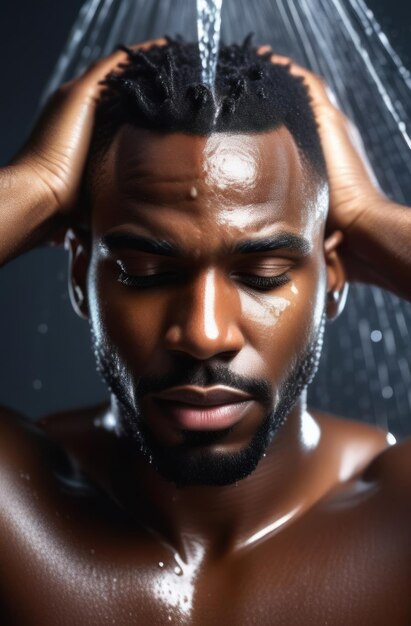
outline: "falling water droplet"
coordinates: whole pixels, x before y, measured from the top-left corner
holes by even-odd
[[[382,390],[382,392],[381,392],[384,399],[388,399],[392,398],[393,394],[393,390],[391,386],[387,385]]]
[[[372,342],[377,343],[381,341],[382,339],[382,334],[380,330],[373,330],[371,333],[370,337]]]

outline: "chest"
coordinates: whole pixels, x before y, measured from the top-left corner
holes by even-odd
[[[297,626],[310,624],[351,625],[405,625],[411,623],[410,570],[406,547],[406,533],[377,504],[347,508],[339,506],[313,511],[280,533],[236,556],[207,559],[200,545],[184,560],[171,550],[152,538],[136,537],[126,528],[107,528],[68,517],[61,526],[25,518],[26,536],[15,527],[5,574],[6,608],[12,624],[28,626],[40,624],[83,625],[120,624],[183,624],[199,626],[212,624]]]

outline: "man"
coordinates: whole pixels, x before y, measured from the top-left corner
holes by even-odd
[[[5,623],[23,624],[408,624],[410,620],[410,442],[389,446],[385,431],[306,409],[306,391],[318,364],[325,320],[337,316],[344,304],[346,279],[375,282],[410,300],[409,210],[386,200],[357,149],[352,127],[331,102],[320,79],[265,49],[255,52],[249,43],[222,49],[215,93],[198,83],[198,61],[192,45],[161,40],[114,54],[59,90],[22,153],[1,174],[1,261],[5,261],[70,227],[65,241],[71,255],[71,296],[75,311],[89,320],[98,368],[111,390],[111,405],[44,418],[36,428],[6,408],[1,418],[2,600]]]

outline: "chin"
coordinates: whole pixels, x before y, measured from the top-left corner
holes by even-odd
[[[134,428],[134,438],[138,443],[140,452],[144,457],[159,473],[166,480],[175,483],[178,487],[193,486],[224,486],[236,483],[253,473],[257,467],[274,435],[275,430],[272,425],[273,416],[271,413],[264,421],[250,442],[240,449],[225,451],[220,443],[222,438],[232,430],[227,428],[223,431],[183,431],[183,442],[175,446],[159,445],[150,432]]]

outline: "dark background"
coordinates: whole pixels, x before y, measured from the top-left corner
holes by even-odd
[[[0,352],[0,404],[9,405],[34,417],[49,411],[71,407],[99,400],[107,393],[95,374],[91,351],[84,352],[84,343],[89,343],[87,324],[70,313],[66,285],[67,280],[64,254],[61,250],[40,249],[14,261],[0,272]],[[71,26],[83,0],[69,0],[57,2],[53,0],[22,0],[15,2],[0,0],[1,116],[0,166],[6,164],[24,142],[32,123],[41,93],[67,38]],[[406,66],[411,66],[411,3],[398,0],[368,0],[368,4]],[[75,357],[78,348],[80,359]]]

